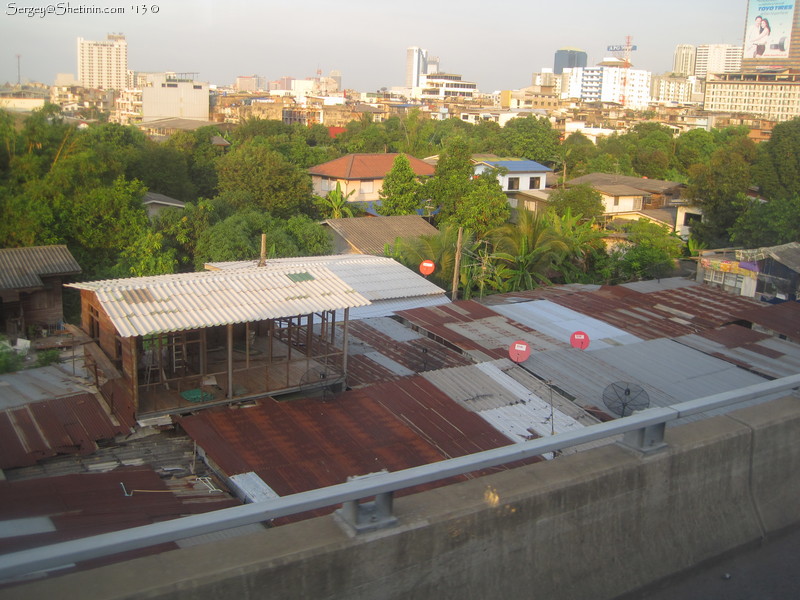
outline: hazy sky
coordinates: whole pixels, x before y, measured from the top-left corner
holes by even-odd
[[[587,50],[591,65],[602,59],[609,44],[623,44],[628,34],[639,49],[633,53],[633,66],[661,73],[670,70],[676,44],[743,43],[747,0],[674,0],[656,3],[651,0],[564,0],[558,3],[533,0],[476,1],[414,0],[300,0],[232,1],[202,0],[156,0],[157,4],[145,4],[148,14],[135,14],[134,5],[110,1],[54,1],[49,7],[122,7],[125,14],[55,14],[24,16],[22,10],[49,6],[40,0],[0,1],[0,82],[17,82],[17,54],[21,55],[21,78],[52,84],[57,73],[76,73],[76,38],[103,40],[107,33],[124,33],[128,39],[129,69],[145,71],[199,72],[199,79],[220,85],[231,84],[237,75],[259,74],[273,80],[285,75],[301,78],[338,68],[342,73],[344,86],[364,91],[404,85],[405,51],[408,46],[420,46],[441,59],[441,70],[462,74],[464,79],[477,82],[481,92],[529,86],[531,73],[553,66],[554,51],[567,45]]]

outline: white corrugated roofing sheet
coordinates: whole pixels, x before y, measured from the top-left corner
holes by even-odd
[[[607,323],[593,318],[547,300],[536,301],[492,306],[493,310],[513,320],[556,339],[568,344],[573,332],[582,331],[588,335],[590,340],[588,351],[641,341],[639,338]]]
[[[268,270],[253,268],[228,271],[211,271],[138,278],[78,283],[69,285],[78,289],[93,291],[122,338],[286,317],[317,312],[370,305],[368,300],[322,265],[305,268],[292,268]]]
[[[447,301],[444,290],[391,258],[368,255],[329,255],[322,256],[270,259],[260,269],[267,270],[306,269],[319,266],[324,266],[350,285],[356,291],[372,302],[424,296],[434,296],[443,302]],[[208,263],[205,267],[211,270],[223,270],[227,271],[255,267],[258,261],[237,261],[239,262]]]

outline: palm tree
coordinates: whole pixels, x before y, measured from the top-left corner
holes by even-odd
[[[339,182],[337,180],[336,189],[328,192],[325,197],[315,196],[315,203],[321,208],[328,218],[333,218],[354,217],[353,212],[349,204],[349,197],[356,192],[352,190],[345,195]]]
[[[589,272],[593,259],[604,253],[605,247],[603,242],[604,232],[595,226],[593,220],[583,221],[581,214],[573,215],[569,206],[561,217],[553,211],[547,212],[547,219],[554,232],[565,245],[565,249],[558,262],[557,269],[561,271],[565,283],[584,282],[589,278]]]
[[[550,284],[548,274],[561,255],[567,251],[567,246],[550,224],[547,219],[538,214],[524,209],[518,211],[517,223],[504,225],[492,231],[490,235],[494,242],[493,258],[497,265],[499,275],[506,281],[506,291],[518,291],[531,289],[543,283]]]

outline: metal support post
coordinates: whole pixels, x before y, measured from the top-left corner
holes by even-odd
[[[630,448],[643,453],[650,453],[662,450],[667,447],[664,438],[666,423],[659,423],[657,424],[626,432],[623,436],[622,444]]]

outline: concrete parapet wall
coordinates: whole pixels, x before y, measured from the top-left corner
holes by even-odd
[[[399,527],[350,538],[330,517],[317,518],[247,536],[166,553],[0,591],[0,598],[120,599],[125,598],[203,599],[246,598],[406,599],[565,598],[572,600],[613,598],[800,522],[800,400],[789,398],[667,430],[668,449],[644,456],[616,444],[397,499],[394,505]]]

